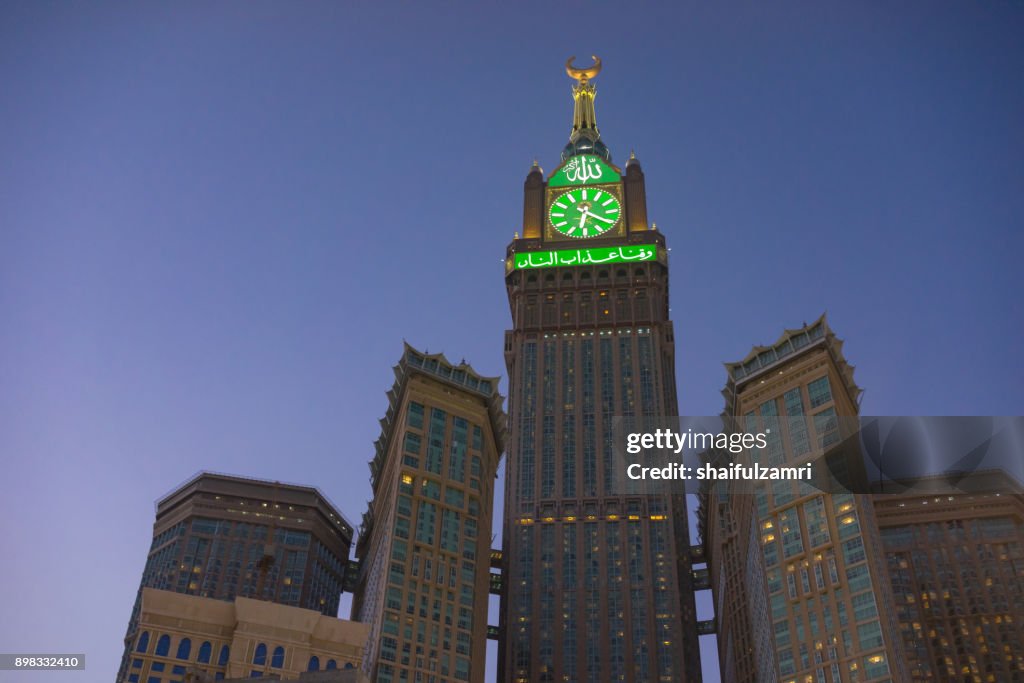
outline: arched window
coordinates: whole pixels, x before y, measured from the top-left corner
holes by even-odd
[[[261,643],[256,647],[252,663],[255,665],[266,665],[267,649],[265,644]]]
[[[221,649],[218,661],[218,666],[225,666],[228,662],[230,653],[228,645],[223,645]]]
[[[354,667],[352,663],[350,662],[346,662],[344,666],[344,669],[353,669]]]
[[[136,651],[139,652],[146,652],[148,648],[149,639],[149,635],[148,631],[143,631],[140,635],[137,642]]]
[[[310,658],[308,666],[306,671],[314,672],[320,670],[320,665],[319,658],[315,655]]]
[[[159,638],[154,655],[161,656],[167,656],[169,652],[170,642],[170,638],[166,633]]]
[[[326,665],[326,670],[334,670],[337,668],[337,664],[335,660],[333,659],[329,659]]]
[[[212,647],[210,641],[204,641],[200,647],[197,661],[200,663],[209,663],[211,657],[212,651]]]
[[[177,659],[188,660],[190,656],[191,646],[191,642],[189,638],[183,638],[180,642],[177,651]]]
[[[278,645],[273,652],[271,663],[271,667],[276,668],[283,668],[284,660],[284,648]]]

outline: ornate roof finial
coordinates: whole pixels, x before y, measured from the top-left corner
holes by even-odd
[[[595,63],[591,66],[583,69],[572,66],[575,56],[571,56],[566,63],[566,71],[569,77],[576,79],[582,84],[595,77],[600,72],[602,65],[601,60],[596,56],[591,56]]]
[[[573,66],[574,56],[566,61],[566,74],[577,82],[572,89],[574,104],[573,124],[569,144],[563,149],[562,160],[574,155],[588,153],[598,155],[610,162],[611,156],[607,148],[600,140],[600,134],[597,127],[594,103],[596,88],[590,81],[598,75],[602,67],[602,61],[596,56],[592,56],[594,63],[591,67],[581,68]]]

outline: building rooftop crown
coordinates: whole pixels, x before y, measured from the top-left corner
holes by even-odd
[[[572,130],[568,144],[564,147],[561,155],[562,161],[579,154],[593,154],[601,157],[606,161],[611,162],[611,152],[601,140],[596,121],[596,113],[594,102],[596,95],[596,87],[590,81],[601,71],[602,63],[598,56],[593,56],[594,65],[584,68],[578,68],[573,65],[575,57],[570,57],[566,63],[566,73],[578,82],[572,88],[574,108]]]

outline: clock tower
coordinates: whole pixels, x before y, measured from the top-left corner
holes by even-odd
[[[668,306],[668,255],[664,236],[648,221],[643,170],[633,154],[622,169],[614,164],[596,124],[594,79],[602,68],[596,56],[592,67],[578,68],[570,57],[565,69],[573,81],[573,127],[559,166],[547,177],[535,161],[525,180],[522,234],[506,247],[505,276],[513,327],[504,335],[510,400],[503,534],[503,573],[498,679],[504,683],[544,681],[700,682],[700,671],[686,507],[684,496],[628,495],[615,487],[612,418],[678,415],[674,363],[674,334]]]

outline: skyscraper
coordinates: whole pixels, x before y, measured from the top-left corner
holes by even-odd
[[[157,502],[153,538],[125,639],[126,649],[118,680],[127,680],[128,651],[135,641],[143,588],[151,588],[229,601],[241,596],[314,610],[328,616],[336,617],[353,530],[337,509],[315,488],[202,472]]]
[[[972,474],[971,483],[976,490],[951,493],[943,476],[900,482],[909,488],[903,493],[877,495],[874,500],[911,681],[962,681],[977,683],[1024,681],[1024,540],[1024,488],[1004,472],[992,471]]]
[[[723,680],[738,682],[872,682],[907,680],[872,500],[866,493],[825,492],[800,481],[782,480],[758,484],[754,493],[732,494],[727,488],[707,486],[703,491],[699,516],[716,606],[719,657]],[[842,344],[822,317],[812,324],[786,331],[773,345],[755,347],[742,361],[726,364],[729,375],[725,391],[725,417],[739,420],[750,431],[767,432],[766,465],[801,464],[842,444],[841,417],[858,415],[861,392],[842,353]]]
[[[427,355],[407,345],[395,371],[396,380],[388,395],[389,404],[370,467],[373,499],[363,519],[356,551],[361,564],[352,607],[352,618],[369,625],[370,632],[362,667],[374,682],[440,683],[484,680],[489,586],[489,559],[495,476],[503,445],[505,418],[496,378],[481,377],[468,364],[451,365],[442,354]]]
[[[504,340],[510,387],[510,420],[503,530],[503,582],[499,651],[499,678],[503,683],[545,681],[700,681],[685,502],[682,496],[628,496],[613,486],[612,417],[676,415],[678,411],[674,375],[674,336],[668,308],[668,257],[664,236],[647,221],[644,175],[638,160],[632,156],[622,170],[614,164],[596,126],[594,79],[602,65],[596,58],[594,66],[582,69],[568,62],[565,69],[575,81],[572,131],[559,165],[547,178],[536,162],[525,179],[523,229],[507,248],[505,270],[512,325]]]

